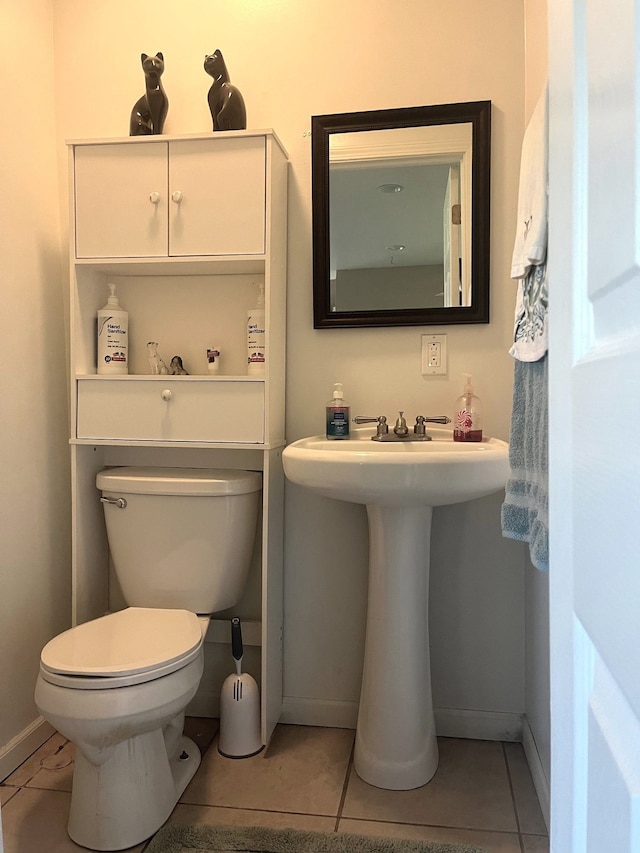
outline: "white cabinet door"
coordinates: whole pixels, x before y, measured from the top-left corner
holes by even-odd
[[[167,255],[168,210],[167,185],[167,143],[122,144],[76,146],[74,159],[75,179],[75,245],[77,258],[110,257],[161,257]]]
[[[265,252],[265,215],[266,193],[265,170],[266,145],[264,136],[241,138],[215,138],[211,140],[187,141],[174,141],[169,143],[169,175],[170,211],[169,254],[173,256],[210,255],[261,254]]]
[[[75,147],[75,186],[76,258],[125,258],[239,255],[259,255],[265,253],[266,145],[265,136],[242,138],[222,138],[146,143],[123,142],[111,144],[79,145]]]

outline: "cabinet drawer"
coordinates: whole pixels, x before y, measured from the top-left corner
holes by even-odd
[[[221,442],[230,443],[264,443],[264,382],[223,381],[192,377],[168,378],[103,378],[99,379],[80,379],[77,385],[77,437],[81,439],[114,440]]]

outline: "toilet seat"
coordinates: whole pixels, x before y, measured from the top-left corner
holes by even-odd
[[[164,676],[184,667],[201,653],[204,634],[202,622],[193,612],[183,610],[129,607],[125,609],[74,627],[55,637],[45,646],[41,654],[40,670],[43,678],[50,683],[74,689],[109,689],[144,683]]]

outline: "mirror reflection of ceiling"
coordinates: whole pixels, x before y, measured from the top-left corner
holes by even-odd
[[[462,304],[470,304],[470,246],[468,238],[471,229],[468,185],[471,179],[472,125],[469,121],[452,124],[392,128],[331,134],[329,143],[330,279],[335,282],[339,272],[404,267],[424,271],[425,281],[424,301],[415,293],[416,305],[433,305],[434,275],[441,280],[453,263],[461,269],[463,281]],[[452,240],[451,211],[444,206],[461,205],[466,222]],[[455,180],[456,196],[451,196],[452,166],[458,176],[463,163],[463,187]],[[445,256],[458,246],[457,260]],[[340,300],[335,290],[332,302],[334,310]],[[443,286],[436,286],[441,301],[444,297]],[[364,304],[355,308],[372,308]]]
[[[439,164],[426,166],[417,164],[403,165],[400,159],[389,164],[369,163],[331,169],[329,191],[331,209],[330,258],[331,269],[360,269],[390,266],[424,266],[442,264],[444,248],[442,222],[443,208],[449,174],[449,165]]]

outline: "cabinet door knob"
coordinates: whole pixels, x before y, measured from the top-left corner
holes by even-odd
[[[171,198],[174,203],[178,204],[182,201],[183,197],[182,191],[178,190],[172,192]]]
[[[172,399],[172,391],[168,389],[164,389],[161,394],[161,397],[163,401],[168,402]]]
[[[150,202],[153,204],[158,204],[160,200],[160,195],[159,193],[154,191],[154,192],[150,193],[149,198]]]

